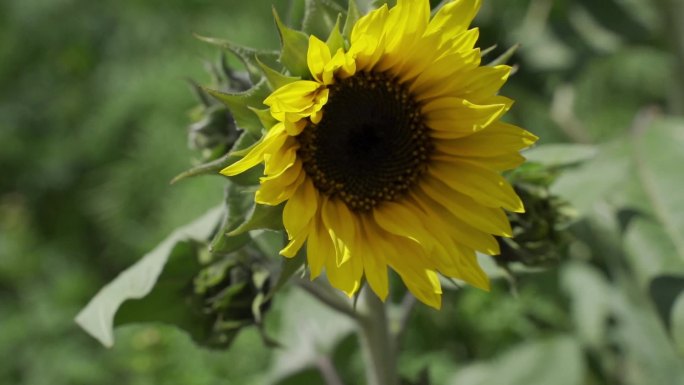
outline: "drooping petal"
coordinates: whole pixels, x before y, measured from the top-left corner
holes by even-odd
[[[277,150],[285,141],[287,137],[284,132],[284,126],[281,124],[277,124],[253,147],[251,151],[238,161],[221,170],[220,173],[227,176],[231,176],[239,174],[263,162],[265,155],[274,150]]]
[[[323,202],[322,213],[323,221],[333,242],[336,252],[336,259],[338,267],[344,264],[352,257],[352,244],[354,241],[356,229],[354,219],[349,209],[343,202],[336,199],[328,199]]]
[[[320,202],[318,205],[318,212],[312,220],[312,224],[313,228],[307,241],[307,261],[309,266],[311,279],[314,279],[320,275],[327,260],[335,260],[335,250],[331,239],[322,220],[320,213]]]
[[[358,238],[356,243],[358,252],[363,261],[364,274],[371,288],[381,300],[385,300],[389,292],[386,257],[386,251],[382,249],[382,244],[377,240],[385,235],[365,216],[361,216],[359,231],[356,233]]]
[[[310,223],[318,208],[318,193],[314,187],[310,178],[306,178],[299,186],[294,194],[290,197],[285,206],[283,212],[283,224],[288,234],[288,238],[292,239],[295,235],[300,233]]]
[[[301,161],[297,160],[292,166],[275,175],[261,178],[259,188],[255,194],[255,202],[267,205],[278,205],[291,197],[299,186],[304,180],[306,176],[302,169]]]

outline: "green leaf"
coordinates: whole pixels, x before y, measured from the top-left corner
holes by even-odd
[[[272,298],[273,295],[283,288],[285,284],[289,281],[292,276],[303,267],[306,261],[306,253],[300,252],[293,258],[283,258],[282,260],[280,272],[278,278],[276,282],[270,291],[267,296],[268,299]]]
[[[254,87],[247,91],[240,93],[227,93],[217,90],[213,90],[205,88],[205,91],[223,103],[229,108],[238,127],[257,137],[261,137],[261,131],[262,127],[259,119],[250,108],[254,108],[258,109],[264,107],[263,102],[270,92],[266,79],[262,78]]]
[[[576,340],[569,336],[561,335],[534,342],[524,343],[501,355],[491,362],[474,364],[461,369],[456,374],[448,383],[455,385],[482,385],[495,384],[518,385],[581,385],[585,383],[585,369],[581,349]]]
[[[624,371],[620,373],[620,377],[626,379],[625,384],[632,385],[648,384],[659,385],[669,385],[675,379],[684,378],[684,368],[681,364],[681,359],[670,342],[663,323],[658,319],[646,295],[636,287],[635,283],[618,268],[610,273],[617,278],[611,283],[598,269],[585,263],[576,262],[563,270],[562,275],[563,286],[568,293],[575,310],[582,309],[576,317],[586,318],[590,322],[578,325],[591,325],[595,337],[589,346],[604,355],[603,361],[617,359],[623,362]],[[615,354],[615,346],[619,352]],[[614,321],[609,324],[609,318]]]
[[[284,206],[284,203],[279,205],[274,206],[255,204],[247,216],[247,220],[240,225],[235,229],[228,233],[229,236],[238,235],[252,230],[261,229],[280,230],[284,229],[282,221],[282,214]]]
[[[684,357],[684,292],[681,292],[674,302],[671,311],[671,316],[670,321],[672,333],[672,336],[680,355]]]
[[[257,83],[261,78],[263,76],[258,62],[258,57],[269,62],[274,61],[278,54],[277,51],[259,50],[252,48],[239,45],[228,40],[203,36],[196,34],[194,36],[200,40],[219,47],[234,54],[244,65],[253,83]]]
[[[524,156],[530,161],[537,162],[549,167],[556,167],[572,165],[593,159],[598,153],[596,146],[579,144],[544,144],[531,149],[524,152]]]
[[[586,215],[594,212],[597,201],[612,200],[616,192],[624,190],[627,183],[632,169],[630,160],[631,144],[624,140],[619,140],[601,146],[598,150],[598,154],[592,159],[575,168],[564,171],[551,187],[551,192],[566,199],[580,212]]]
[[[571,313],[578,336],[583,343],[593,348],[597,348],[606,343],[606,330],[608,326],[606,322],[611,312],[612,290],[600,273],[585,264],[579,263],[571,263],[563,267],[561,274],[561,285],[571,298]],[[593,295],[585,295],[590,292]]]
[[[114,342],[113,330],[115,314],[122,304],[128,300],[144,298],[153,290],[173,251],[178,243],[188,240],[205,241],[216,227],[222,213],[223,209],[218,206],[193,222],[176,230],[163,241],[153,250],[99,291],[76,317],[75,321],[87,332],[107,347],[113,346]]]
[[[272,89],[275,90],[280,88],[285,85],[301,79],[300,77],[293,77],[285,75],[263,63],[257,59],[257,62],[260,68],[267,80]]]
[[[290,290],[280,295],[276,303],[282,315],[278,327],[281,342],[287,349],[274,351],[274,358],[270,367],[270,374],[275,384],[289,376],[315,364],[322,354],[330,355],[341,340],[351,333],[356,326],[349,317],[344,317],[301,290]]]
[[[307,60],[308,42],[309,38],[305,33],[289,28],[283,24],[274,7],[273,10],[273,15],[279,34],[281,42],[281,54],[279,60],[284,67],[289,71],[291,75],[306,78],[310,76],[308,68]]]
[[[649,285],[649,293],[662,320],[669,330],[673,330],[674,312],[675,301],[684,293],[684,276],[669,275],[659,276],[652,280]]]
[[[641,285],[644,289],[655,276],[666,274],[684,274],[684,193],[684,182],[680,166],[684,160],[684,119],[664,119],[654,121],[631,134],[631,139],[633,151],[631,155],[633,168],[629,186],[619,196],[622,205],[636,210],[643,215],[638,215],[629,222],[624,235],[626,251]]]
[[[340,14],[343,14],[347,11],[331,0],[305,0],[305,13],[303,23],[303,31],[313,35],[322,40],[328,36]]]
[[[263,109],[258,109],[250,108],[257,116],[260,121],[262,125],[267,131],[279,122],[272,116],[269,108]]]

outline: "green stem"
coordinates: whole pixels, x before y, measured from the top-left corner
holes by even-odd
[[[361,345],[367,360],[366,370],[367,382],[368,385],[397,385],[398,381],[395,349],[396,344],[389,329],[389,324],[385,304],[370,290],[367,288],[361,292],[365,299],[362,303],[363,309],[363,313],[358,320]]]

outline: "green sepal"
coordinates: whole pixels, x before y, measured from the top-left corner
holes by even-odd
[[[322,40],[325,36],[326,37],[333,27],[339,14],[343,14],[347,11],[333,1],[329,0],[305,0],[305,12],[302,27],[304,32],[309,33],[317,37]]]
[[[279,34],[281,42],[281,52],[279,60],[282,65],[288,70],[291,75],[305,78],[310,77],[307,63],[308,37],[305,33],[289,28],[283,24],[274,7],[273,10],[273,15]]]
[[[356,22],[360,19],[361,15],[356,0],[349,0],[348,9],[346,15],[345,22],[342,33],[344,37],[347,41],[351,41],[351,33]]]
[[[283,230],[282,216],[284,205],[285,203],[273,206],[259,204],[255,204],[247,216],[247,220],[244,222],[234,230],[227,234],[231,236],[238,235],[253,230],[260,229]]]
[[[252,276],[252,283],[259,293],[252,299],[251,309],[254,320],[257,325],[262,324],[262,309],[264,308],[268,301],[266,297],[265,291],[269,289],[269,285],[270,271],[264,268],[253,267]]]
[[[495,50],[498,46],[497,44],[494,44],[480,51],[480,56],[481,58],[487,55]]]
[[[345,49],[345,41],[343,36],[340,30],[340,26],[342,15],[338,14],[337,20],[328,37],[326,43],[333,56],[340,48]]]
[[[175,176],[170,182],[170,184],[174,184],[180,181],[188,178],[197,176],[206,175],[218,174],[218,172],[229,165],[235,161],[235,159],[231,159],[231,154],[227,154],[222,157],[212,161],[198,165]]]
[[[235,55],[244,65],[253,83],[257,83],[262,76],[262,74],[256,60],[257,56],[265,60],[265,58],[271,58],[275,59],[278,55],[277,51],[259,50],[249,47],[242,46],[225,39],[216,38],[203,36],[198,34],[194,34],[195,37],[200,40],[219,47]]]
[[[290,279],[294,275],[305,265],[306,261],[306,252],[301,251],[293,258],[283,258],[282,261],[279,275],[275,283],[271,289],[268,293],[266,297],[267,300],[271,299]]]
[[[229,235],[230,232],[238,227],[245,221],[247,212],[252,204],[253,198],[252,194],[245,193],[244,188],[233,183],[228,183],[225,192],[225,205],[226,209],[219,230],[210,243],[209,248],[212,254],[226,254],[237,250],[249,242],[251,238],[246,232],[238,235]]]
[[[498,57],[487,64],[487,66],[494,66],[507,63],[515,53],[520,47],[520,44],[515,44]]]
[[[261,136],[261,123],[259,119],[249,107],[258,108],[264,107],[263,100],[268,96],[270,92],[266,78],[262,78],[253,88],[241,93],[226,93],[221,91],[204,88],[205,91],[223,103],[229,108],[238,127],[257,137]]]
[[[276,124],[279,122],[272,116],[269,108],[263,109],[258,109],[250,108],[258,117],[263,127],[268,130]]]
[[[270,67],[257,58],[257,62],[261,70],[269,84],[272,90],[277,90],[283,86],[293,82],[301,79],[301,77],[294,77],[285,75],[278,71]]]

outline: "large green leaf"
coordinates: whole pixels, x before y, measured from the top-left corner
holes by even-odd
[[[571,165],[587,161],[593,158],[597,155],[598,151],[595,146],[578,144],[546,144],[531,149],[524,152],[524,156],[530,161],[538,162],[548,167],[554,167]]]
[[[583,214],[591,216],[602,207],[612,207],[618,214],[630,209],[638,215],[629,217],[628,223],[623,223],[625,248],[643,288],[656,275],[667,273],[684,273],[684,195],[678,192],[684,190],[684,180],[681,176],[680,164],[684,164],[684,121],[677,119],[664,119],[654,121],[634,130],[629,138],[615,141],[601,147],[597,156],[580,167],[564,172],[552,187],[553,192],[566,198]]]
[[[143,298],[151,293],[167,264],[174,248],[181,242],[189,240],[205,241],[216,228],[218,222],[223,212],[222,208],[216,207],[193,222],[176,230],[153,250],[99,291],[83,310],[76,316],[75,320],[83,329],[107,347],[111,347],[114,343],[113,327],[115,315],[122,304],[129,300]]]
[[[282,314],[279,326],[279,339],[286,349],[275,352],[273,365],[271,367],[271,376],[276,380],[284,379],[307,368],[314,367],[321,355],[331,355],[338,343],[354,329],[354,324],[351,319],[340,314],[320,303],[310,295],[300,290],[292,290],[280,296],[279,306]],[[321,291],[326,288],[327,283],[322,283]]]
[[[684,368],[681,364],[681,359],[668,337],[663,323],[659,321],[655,312],[644,293],[624,273],[617,270],[612,273],[618,277],[612,282],[608,281],[599,270],[584,263],[573,263],[565,268],[562,273],[562,283],[569,295],[575,311],[574,316],[580,335],[592,350],[602,355],[603,365],[611,359],[620,359],[623,369],[618,370],[609,367],[603,368],[609,376],[624,379],[624,383],[631,385],[649,384],[656,385],[681,384],[678,380],[684,379]],[[617,354],[615,347],[619,349]]]
[[[525,343],[501,355],[490,362],[474,364],[461,369],[448,383],[455,385],[487,385],[491,384],[504,385],[584,385],[584,364],[580,347],[576,340],[569,336],[562,335],[535,342]]]

